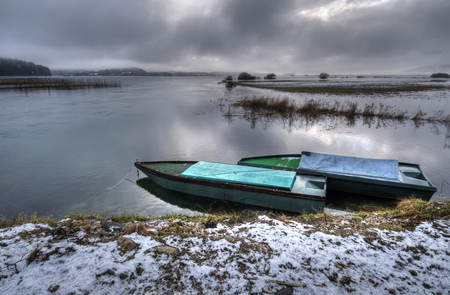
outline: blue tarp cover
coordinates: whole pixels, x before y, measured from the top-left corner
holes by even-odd
[[[343,175],[392,181],[400,181],[400,177],[398,167],[398,161],[389,159],[375,159],[351,157],[317,153],[308,152],[304,152],[303,151],[298,169],[304,172],[312,172],[339,175]]]
[[[275,188],[287,190],[291,190],[295,180],[296,172],[290,171],[285,171],[245,166],[229,164],[218,163],[199,161],[184,171],[181,175],[187,177],[235,183]]]

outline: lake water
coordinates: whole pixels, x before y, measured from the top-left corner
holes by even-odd
[[[244,95],[264,95],[281,96],[286,95],[271,91],[240,87],[229,89],[217,82],[223,77],[105,77],[104,80],[120,80],[123,87],[80,91],[39,91],[26,93],[17,91],[0,92],[0,216],[10,218],[21,212],[59,218],[70,212],[111,214],[132,213],[155,216],[171,213],[193,214],[192,203],[202,213],[210,204],[171,193],[146,180],[143,174],[138,176],[133,165],[134,161],[169,160],[199,160],[234,163],[243,157],[258,155],[311,151],[363,157],[392,158],[405,162],[419,163],[438,190],[432,200],[450,199],[450,126],[446,124],[415,124],[411,121],[399,122],[347,122],[339,118],[332,118],[316,121],[301,120],[293,122],[279,119],[268,120],[226,115],[231,101]],[[360,106],[371,103],[389,105],[412,113],[420,108],[429,115],[442,111],[444,115],[450,114],[449,90],[380,97],[334,97],[330,95],[286,94],[300,101],[311,98],[325,100],[357,101]],[[398,77],[388,78],[381,79],[422,83],[423,78]],[[342,77],[338,82],[352,81]],[[365,78],[368,82],[381,80]]]

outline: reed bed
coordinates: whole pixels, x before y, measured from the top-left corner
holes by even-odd
[[[321,94],[344,95],[379,95],[406,92],[413,92],[449,89],[448,86],[436,84],[437,85],[413,84],[388,84],[390,83],[382,84],[376,84],[372,85],[368,84],[340,85],[321,85],[319,81],[316,85],[301,85],[301,84],[293,86],[280,85],[273,82],[269,84],[267,81],[261,82],[252,82],[250,83],[246,82],[232,81],[227,83],[227,85],[232,87],[237,86],[243,86],[257,88],[267,89],[285,92],[302,93]]]
[[[61,78],[7,78],[5,79],[0,79],[0,90],[15,90],[19,91],[42,90],[79,90],[94,89],[116,87],[121,87],[121,81],[109,81],[98,79],[89,79],[85,80],[81,79]]]
[[[402,111],[396,110],[391,106],[380,103],[377,107],[374,103],[364,106],[361,110],[356,102],[350,102],[342,103],[338,101],[332,103],[311,99],[306,101],[302,104],[298,105],[291,99],[287,97],[280,98],[274,97],[268,97],[246,96],[231,104],[234,107],[241,107],[245,110],[250,112],[254,115],[269,116],[278,115],[284,117],[293,117],[297,115],[309,118],[318,118],[322,116],[341,116],[353,121],[358,118],[367,119],[379,118],[385,120],[392,120],[403,121],[408,119],[417,122],[427,122],[450,123],[450,115],[444,115],[442,111],[436,112],[433,116],[429,116],[419,108],[415,115],[408,115],[408,111]]]

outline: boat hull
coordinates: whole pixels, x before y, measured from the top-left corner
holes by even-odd
[[[324,186],[321,193],[318,195],[294,193],[277,189],[230,183],[193,178],[185,177],[177,173],[167,173],[163,171],[152,168],[154,163],[170,163],[186,165],[186,169],[197,162],[136,162],[135,166],[154,182],[163,187],[174,191],[202,197],[227,201],[279,210],[294,212],[298,213],[305,212],[309,212],[313,213],[322,212],[324,207],[326,187],[326,181],[324,178]],[[313,178],[318,176],[310,176]]]
[[[399,173],[402,177],[403,181],[390,181],[378,179],[359,177],[348,175],[341,175],[332,173],[316,172],[309,170],[304,170],[299,167],[300,161],[302,154],[288,154],[284,155],[273,155],[257,157],[250,157],[241,159],[237,164],[241,165],[295,171],[298,173],[317,173],[327,176],[327,188],[333,191],[384,198],[399,199],[414,197],[420,198],[424,200],[430,200],[433,195],[437,190],[427,178],[418,164],[404,163],[399,161],[398,166]]]

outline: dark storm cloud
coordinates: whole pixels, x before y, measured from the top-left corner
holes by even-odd
[[[74,48],[107,48],[137,43],[144,36],[153,34],[162,29],[164,24],[163,13],[164,9],[156,6],[155,10],[151,10],[139,1],[129,5],[123,1],[83,1],[40,1],[39,3],[32,1],[12,1],[8,10],[1,9],[1,28],[8,28],[8,36],[27,42],[45,46],[69,49]],[[25,2],[30,5],[24,5]]]
[[[263,0],[237,1],[225,1],[218,4],[217,10],[210,14],[203,16],[193,15],[181,21],[176,25],[173,44],[176,45],[186,46],[195,52],[201,54],[222,55],[232,57],[236,55],[247,55],[249,49],[253,47],[263,47],[269,44],[275,45],[278,39],[283,36],[282,32],[287,28],[283,16],[289,13],[294,1],[285,1],[279,2],[275,1]]]
[[[358,65],[359,68],[369,67],[378,67],[382,69],[397,64],[401,67],[406,67],[420,63],[441,63],[450,57],[448,52],[450,32],[445,29],[449,24],[448,12],[450,12],[450,1],[393,1],[394,5],[382,5],[374,7],[363,7],[356,9],[350,9],[327,21],[317,21],[309,22],[302,19],[299,25],[305,27],[302,33],[303,40],[297,43],[297,47],[301,49],[301,55],[296,57],[300,63],[304,57],[316,61],[323,59],[332,58],[341,59],[341,67]]]
[[[117,66],[140,66],[147,70],[221,70],[276,71],[305,73],[325,70],[331,72],[379,72],[404,69],[423,65],[448,63],[450,44],[449,24],[450,1],[446,0],[361,0],[357,1],[329,0],[316,1],[298,0],[275,1],[271,0],[252,0],[156,1],[81,0],[73,1],[33,1],[1,0],[0,5],[0,56],[23,59],[47,65],[53,68],[80,67],[101,68]]]

